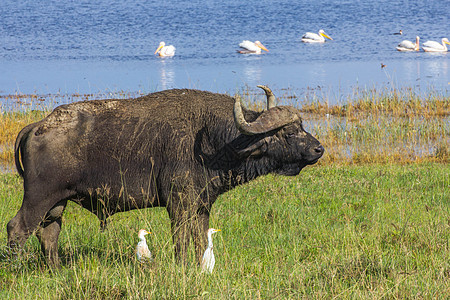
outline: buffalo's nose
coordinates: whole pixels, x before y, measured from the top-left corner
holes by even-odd
[[[324,150],[324,147],[321,145],[317,146],[319,147],[314,148],[314,151],[318,154],[323,154]]]

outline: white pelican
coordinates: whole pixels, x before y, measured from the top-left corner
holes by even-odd
[[[399,45],[395,48],[399,51],[419,51],[419,40],[420,40],[419,36],[416,36],[416,40],[415,43],[412,42],[408,40],[404,40],[398,44]]]
[[[248,40],[243,40],[239,45],[239,47],[243,48],[241,50],[237,50],[238,53],[245,54],[261,54],[261,50],[270,51],[259,41],[252,42]]]
[[[155,52],[154,54],[160,53],[159,54],[160,57],[165,57],[174,56],[176,48],[172,45],[167,46],[166,47],[165,42],[160,42],[159,46]]]
[[[151,233],[143,229],[142,229],[138,232],[138,236],[140,240],[137,245],[136,250],[136,254],[138,261],[142,262],[148,259],[148,260],[152,261],[152,255],[148,247],[146,242],[145,235]]]
[[[210,228],[207,232],[208,242],[208,246],[204,253],[201,264],[202,272],[207,271],[210,273],[212,273],[215,264],[215,260],[213,250],[212,234],[222,230],[218,229]]]
[[[309,43],[324,43],[326,38],[333,40],[333,39],[324,32],[325,31],[321,29],[318,34],[309,32],[305,33],[302,37],[302,42]]]
[[[446,38],[444,38],[441,40],[442,44],[439,43],[435,41],[428,41],[423,44],[422,49],[426,52],[447,52],[447,48],[446,44],[450,45],[450,43],[448,39]]]

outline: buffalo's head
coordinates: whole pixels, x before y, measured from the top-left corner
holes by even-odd
[[[309,133],[304,130],[299,110],[290,106],[275,106],[275,98],[271,90],[265,86],[258,86],[265,91],[267,98],[267,109],[258,116],[254,121],[249,123],[245,120],[240,101],[237,96],[234,107],[234,118],[236,126],[242,134],[257,136],[256,141],[241,151],[241,155],[259,157],[264,157],[272,166],[274,172],[284,175],[297,175],[304,166],[316,163],[324,153],[324,149],[320,142]]]

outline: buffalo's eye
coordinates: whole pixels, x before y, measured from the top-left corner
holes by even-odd
[[[291,138],[295,137],[295,133],[293,132],[289,132],[285,134],[286,139],[287,138]]]

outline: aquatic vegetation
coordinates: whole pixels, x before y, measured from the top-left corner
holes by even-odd
[[[436,162],[450,162],[450,97],[433,90],[426,95],[419,95],[412,89],[399,90],[386,88],[381,90],[373,89],[366,90],[356,89],[354,93],[337,104],[330,104],[326,97],[319,97],[313,91],[301,98],[287,90],[278,96],[279,103],[299,107],[304,113],[304,124],[307,130],[319,139],[326,149],[325,154],[319,164],[331,164],[405,163],[431,161]],[[132,93],[125,92],[98,94],[74,95],[16,95],[4,97],[3,105],[9,104],[9,111],[0,113],[0,164],[13,164],[13,145],[18,132],[26,125],[41,119],[51,111],[51,107],[61,104],[84,100],[136,97],[142,95],[141,91]],[[238,94],[252,109],[263,109],[265,105],[265,97],[246,89]]]
[[[0,164],[12,164],[14,159],[13,150],[15,139],[20,130],[24,127],[29,124],[37,121],[43,118],[47,115],[48,111],[27,111],[23,112],[14,112],[2,113],[0,116]]]
[[[319,97],[314,93],[306,94],[304,98],[300,98],[287,92],[278,99],[286,104],[299,107],[304,113],[303,118],[306,129],[320,140],[326,150],[319,163],[324,164],[334,163],[346,164],[387,163],[406,163],[426,161],[449,162],[450,134],[450,97],[431,90],[428,95],[422,96],[409,89],[399,90],[386,88],[382,90],[373,89],[369,90],[357,90],[340,104],[329,104],[326,97]],[[247,100],[258,108],[262,106],[251,93],[247,93]]]
[[[8,167],[13,164],[14,156],[13,151],[15,139],[22,128],[29,124],[40,120],[50,113],[53,108],[59,105],[73,102],[100,99],[115,98],[120,99],[132,97],[137,97],[143,94],[141,91],[133,92],[126,92],[122,91],[115,93],[108,92],[93,94],[48,94],[44,95],[32,94],[24,94],[6,95],[0,96],[1,101],[0,104],[0,171],[2,166],[8,165]]]
[[[420,97],[411,91],[388,90],[380,92],[374,90],[364,93],[354,100],[349,100],[345,105],[330,105],[320,102],[306,102],[301,107],[306,114],[305,118],[312,134],[318,137],[327,149],[328,154],[322,159],[322,163],[332,162],[357,164],[366,163],[405,163],[423,161],[449,162],[448,149],[450,142],[450,98],[434,93],[426,97]]]

